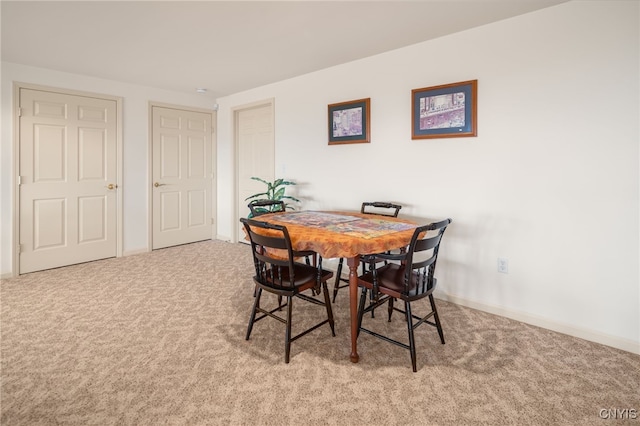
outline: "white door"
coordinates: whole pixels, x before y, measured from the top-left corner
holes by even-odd
[[[244,235],[239,218],[248,216],[250,212],[247,206],[248,202],[246,198],[254,194],[267,191],[266,185],[258,181],[252,180],[251,177],[259,177],[267,181],[275,180],[274,125],[273,103],[268,103],[235,111],[236,131],[236,139],[238,158],[238,193],[237,220],[239,232],[238,237],[239,241],[244,242]]]
[[[212,114],[201,112],[154,106],[152,106],[152,248],[156,249],[204,240],[212,239]]]
[[[20,176],[19,197],[19,239],[20,243],[19,266],[20,273],[24,273],[117,256],[117,102],[113,100],[21,88],[19,92],[20,115],[19,120],[19,172]]]

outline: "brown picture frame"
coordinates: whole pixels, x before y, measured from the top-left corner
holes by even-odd
[[[370,143],[370,98],[332,104],[328,104],[328,145],[346,144],[365,143]]]
[[[470,80],[461,82],[423,88],[412,90],[411,100],[412,104],[411,110],[412,134],[412,139],[446,138],[459,137],[477,137],[477,80]]]

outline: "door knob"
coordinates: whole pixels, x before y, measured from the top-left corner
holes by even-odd
[[[167,184],[162,184],[158,182],[155,182],[154,184],[154,188],[155,186],[156,188],[161,186],[165,186]]]
[[[110,184],[106,187],[110,190],[112,190],[118,187],[116,186],[118,185]]]

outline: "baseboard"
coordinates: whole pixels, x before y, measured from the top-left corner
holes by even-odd
[[[122,254],[123,257],[140,254],[147,253],[150,251],[146,249],[138,249],[136,250],[124,251]]]
[[[0,279],[9,279],[14,277],[15,276],[11,273],[6,273],[1,275],[0,274]]]
[[[640,343],[631,340],[605,334],[567,324],[561,323],[537,316],[496,306],[485,304],[445,293],[441,291],[437,291],[433,294],[438,298],[442,300],[482,311],[516,320],[525,323],[583,339],[640,355]]]
[[[219,240],[227,242],[232,242],[232,241],[231,237],[223,235],[217,234],[215,237],[216,240]]]

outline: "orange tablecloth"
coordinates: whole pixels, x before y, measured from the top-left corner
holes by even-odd
[[[301,211],[262,215],[256,219],[262,221],[286,226],[290,236],[293,248],[298,251],[313,250],[325,258],[336,258],[341,257],[348,258],[364,254],[378,253],[408,245],[414,230],[418,225],[411,221],[404,219],[375,215],[350,212]]]

